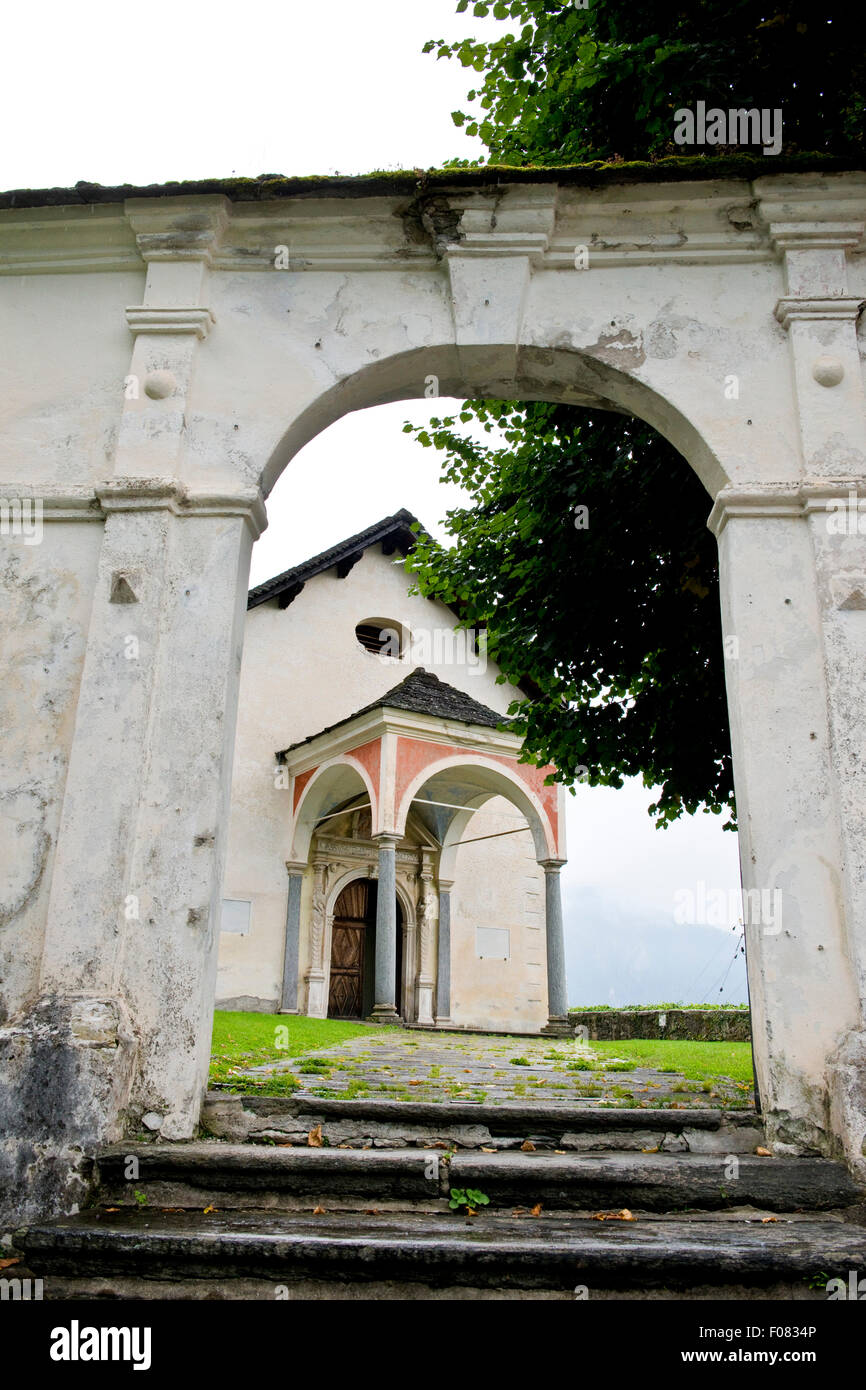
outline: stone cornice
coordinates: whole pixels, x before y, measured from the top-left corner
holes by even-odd
[[[524,256],[549,270],[573,266],[575,245],[588,246],[591,265],[745,262],[778,258],[791,249],[851,248],[862,243],[866,214],[866,176],[857,172],[733,179],[652,180],[574,186],[551,170],[542,183],[502,183],[491,189],[480,172],[474,187],[463,180],[434,191],[419,182],[414,199],[375,185],[348,196],[326,183],[318,193],[244,201],[206,192],[83,205],[0,209],[0,274],[65,273],[140,269],[156,261],[199,261],[215,269],[286,273],[275,267],[275,248],[288,247],[288,271],[372,270],[404,266],[435,271],[443,252],[457,258]]]
[[[230,221],[230,204],[225,197],[218,195],[203,195],[195,200],[193,209],[186,197],[127,199],[124,205],[125,215],[135,235],[140,256],[145,262],[160,261],[200,261],[210,266]]]
[[[284,754],[282,761],[295,777],[352,751],[375,739],[387,735],[404,736],[436,744],[455,746],[481,755],[490,754],[518,759],[523,741],[518,735],[461,723],[444,717],[387,709],[379,707],[317,736]]]

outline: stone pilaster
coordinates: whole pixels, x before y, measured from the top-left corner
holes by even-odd
[[[438,909],[436,1004],[435,1025],[447,1027],[451,1025],[451,941],[450,937],[451,917],[451,891],[454,881],[439,879]]]
[[[283,979],[279,1012],[285,1014],[298,1014],[298,976],[300,941],[300,920],[303,877],[306,870],[306,865],[289,861],[286,865],[288,876],[288,886],[285,935]]]
[[[311,909],[310,944],[310,965],[307,972],[307,1014],[312,1017],[327,1017],[326,976],[324,954],[327,928],[326,891],[328,860],[317,856],[313,862],[313,891]]]

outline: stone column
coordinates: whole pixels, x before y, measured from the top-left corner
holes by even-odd
[[[417,981],[417,1023],[427,1026],[433,1026],[433,947],[436,919],[436,897],[433,883],[432,852],[422,848],[421,891],[418,912],[420,947],[419,971]]]
[[[298,1014],[298,975],[300,936],[300,916],[303,881],[306,865],[298,863],[287,862],[286,866],[288,873],[288,892],[286,918],[283,981],[279,1013],[284,1014]]]
[[[397,837],[390,835],[375,836],[378,847],[378,882],[375,951],[375,971],[373,1019],[377,1022],[396,1024],[402,1021],[396,1009],[396,938],[397,924],[396,901],[396,851]]]
[[[314,879],[311,912],[311,939],[310,964],[307,974],[307,1015],[311,1017],[327,1017],[326,975],[324,953],[327,925],[326,897],[327,859],[316,856],[313,862]]]
[[[452,1021],[450,1016],[451,1000],[450,992],[451,978],[451,949],[450,936],[451,914],[451,892],[453,881],[439,879],[439,886],[436,1002],[436,1026],[450,1027]]]
[[[545,873],[545,905],[548,996],[548,1022],[542,1030],[544,1034],[569,1035],[573,1032],[568,1021],[568,1010],[560,876],[564,861],[559,860],[540,861]]]

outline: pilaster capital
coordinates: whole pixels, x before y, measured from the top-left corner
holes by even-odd
[[[819,322],[846,322],[855,323],[866,302],[857,296],[837,295],[811,297],[803,296],[787,296],[779,299],[774,310],[775,317],[787,331],[794,321]]]
[[[812,513],[827,510],[828,503],[835,500],[866,497],[866,478],[804,478],[795,482],[723,488],[716,498],[707,522],[709,528],[719,537],[730,519],[804,519]]]
[[[114,477],[95,487],[95,495],[104,514],[115,512],[169,511],[176,516],[242,516],[248,523],[256,539],[267,528],[267,512],[260,489],[243,489],[236,492],[191,492],[179,479],[154,477]]]
[[[145,306],[127,306],[125,313],[128,326],[135,337],[141,334],[156,335],[192,335],[201,340],[206,338],[216,318],[210,308],[198,306],[173,306],[167,307]]]

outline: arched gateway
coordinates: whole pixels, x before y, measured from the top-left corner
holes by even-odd
[[[866,522],[866,417],[859,315],[866,295],[866,177],[858,173],[772,173],[759,174],[631,182],[615,170],[463,171],[432,175],[14,193],[0,199],[2,595],[2,820],[4,877],[0,891],[0,1177],[5,1219],[26,1219],[77,1200],[82,1155],[148,1111],[166,1139],[193,1134],[206,1077],[229,776],[250,548],[265,522],[264,496],[301,446],[341,414],[380,402],[434,394],[553,400],[630,412],[652,423],[680,450],[704,482],[719,547],[730,710],[745,889],[781,893],[782,915],[747,925],[756,1062],[771,1135],[797,1148],[844,1152],[852,1168],[866,1173]],[[381,852],[399,831],[404,801],[377,808]]]

